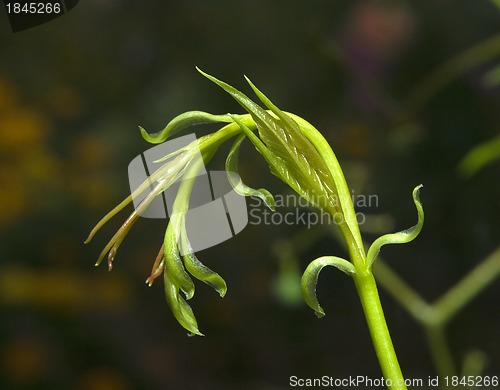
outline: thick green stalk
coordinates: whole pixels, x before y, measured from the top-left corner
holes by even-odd
[[[370,270],[362,273],[358,272],[353,276],[363,309],[372,340],[381,369],[386,382],[387,388],[398,390],[406,390],[403,374],[402,374],[382,308],[375,279]]]

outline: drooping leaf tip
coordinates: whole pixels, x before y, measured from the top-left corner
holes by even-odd
[[[149,142],[153,141],[152,140],[152,137],[150,135],[142,126],[138,126],[140,132],[143,139]]]
[[[383,246],[389,244],[405,244],[411,242],[419,235],[424,223],[424,212],[421,200],[420,199],[420,191],[423,187],[422,183],[413,189],[412,196],[417,212],[418,219],[416,225],[404,230],[394,233],[386,234],[376,239],[369,248],[366,257],[366,263],[369,269],[372,267],[382,247]]]
[[[420,184],[414,188],[413,193],[413,197],[420,201],[420,196],[419,198],[420,191],[423,187],[423,184]]]

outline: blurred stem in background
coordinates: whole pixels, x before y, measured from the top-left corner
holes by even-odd
[[[476,174],[480,170],[484,167],[500,159],[500,136],[480,144],[476,146],[466,154],[457,167],[458,174],[464,178],[469,178]]]
[[[403,107],[405,107],[403,115],[403,119],[407,119],[412,118],[430,101],[442,90],[462,75],[481,64],[483,64],[500,55],[500,33],[466,50],[455,57],[447,61],[435,69],[422,80],[416,83],[414,88],[407,96],[404,100]]]
[[[474,298],[500,275],[500,248],[498,248],[460,281],[433,304],[428,303],[383,261],[379,261],[374,271],[378,281],[391,295],[415,320],[421,324],[426,333],[428,344],[437,372],[440,377],[459,375],[465,376],[478,374],[485,368],[486,362],[484,355],[475,351],[470,352],[462,365],[461,371],[457,369],[452,357],[452,353],[446,340],[445,331],[446,327],[455,316]],[[476,372],[466,372],[473,367]]]

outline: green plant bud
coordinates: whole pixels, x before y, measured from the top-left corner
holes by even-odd
[[[308,306],[314,310],[316,315],[320,318],[326,314],[320,305],[316,295],[316,288],[320,271],[326,266],[333,266],[350,276],[356,274],[356,269],[352,263],[344,259],[333,256],[323,256],[311,262],[306,269],[301,279],[301,288],[303,297]]]
[[[338,202],[335,183],[326,164],[316,149],[302,132],[296,122],[289,116],[280,110],[252,84],[250,84],[262,101],[273,113],[268,112],[255,103],[245,95],[233,87],[205,73],[198,69],[202,74],[227,92],[251,115],[257,127],[261,140],[237,117],[230,116],[237,123],[257,149],[271,166],[271,172],[290,186],[300,195],[310,203],[318,208],[325,209],[333,215],[342,212]]]

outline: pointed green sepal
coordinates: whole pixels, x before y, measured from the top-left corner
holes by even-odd
[[[216,290],[222,298],[224,297],[227,291],[227,286],[225,280],[220,275],[204,265],[203,263],[199,261],[192,248],[187,236],[186,230],[184,228],[181,238],[182,251],[183,255],[182,256],[184,264],[188,272],[197,279],[207,284]]]
[[[165,269],[164,274],[165,293],[167,302],[174,316],[181,326],[190,332],[190,335],[196,335],[203,336],[203,334],[199,331],[196,319],[190,306],[182,297],[179,293],[179,289],[173,282],[167,269]]]
[[[185,269],[179,253],[177,241],[177,236],[178,232],[175,231],[174,224],[169,223],[165,235],[164,245],[165,265],[165,269],[168,271],[170,280],[176,287],[184,292],[186,299],[190,299],[194,296],[195,288],[194,284]]]
[[[414,203],[416,207],[418,216],[417,224],[410,228],[396,233],[388,234],[382,236],[375,240],[370,247],[367,253],[367,264],[369,270],[371,268],[379,253],[382,246],[388,244],[402,244],[410,242],[416,238],[422,229],[424,221],[424,211],[419,195],[421,189],[424,185],[420,185],[414,188],[412,195]]]
[[[319,318],[323,317],[325,313],[318,301],[316,294],[316,288],[320,271],[326,266],[333,266],[350,276],[356,274],[356,270],[353,264],[345,259],[333,256],[323,256],[311,262],[306,269],[301,279],[301,288],[303,297],[308,306],[311,307]]]
[[[227,287],[226,283],[222,277],[217,273],[212,270],[199,261],[197,257],[192,253],[188,253],[183,256],[183,260],[187,270],[192,275],[197,279],[205,283],[213,288],[218,292],[221,297],[224,297],[227,291]]]
[[[228,180],[236,193],[242,196],[248,196],[260,198],[270,210],[275,211],[275,201],[273,195],[267,190],[262,188],[260,189],[254,189],[244,184],[241,179],[238,173],[238,169],[239,149],[246,136],[245,134],[241,134],[233,144],[227,157],[225,166],[227,174]]]
[[[215,115],[200,111],[190,111],[179,115],[170,121],[163,130],[156,133],[148,133],[145,129],[140,126],[139,127],[142,137],[147,141],[154,144],[158,144],[163,142],[176,133],[188,127],[196,125],[212,123],[230,123],[231,121],[228,115]]]

